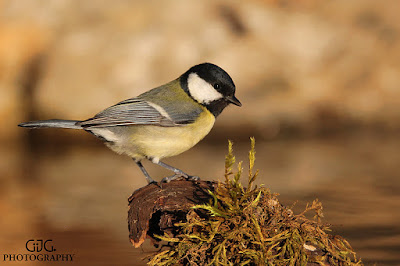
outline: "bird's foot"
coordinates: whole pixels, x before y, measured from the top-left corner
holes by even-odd
[[[201,179],[197,176],[191,176],[184,173],[176,173],[176,174],[172,176],[164,177],[161,181],[161,183],[169,183],[171,181],[175,180],[179,180],[184,179],[190,181],[197,181]]]

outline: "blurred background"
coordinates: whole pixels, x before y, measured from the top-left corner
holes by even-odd
[[[400,182],[398,168],[400,164],[400,18],[398,14],[400,4],[397,0],[379,1],[256,0],[240,1],[205,0],[201,1],[147,1],[0,0],[0,157],[0,253],[26,253],[25,242],[30,239],[52,239],[58,253],[74,253],[74,265],[145,265],[141,259],[151,252],[150,244],[135,250],[129,243],[127,225],[127,199],[134,190],[146,185],[145,178],[130,158],[117,155],[106,148],[101,141],[82,131],[52,129],[32,131],[16,127],[19,122],[36,119],[87,119],[104,108],[176,78],[194,64],[212,62],[222,67],[231,75],[237,86],[237,96],[243,104],[241,108],[229,107],[222,113],[210,134],[193,149],[165,162],[208,180],[223,180],[223,168],[228,139],[234,140],[237,158],[246,162],[250,136],[256,136],[257,166],[260,170],[258,182],[279,193],[281,201],[300,212],[307,203],[318,197],[324,205],[325,222],[332,224],[333,232],[346,237],[366,264],[400,265]],[[145,161],[145,166],[157,181],[170,173]],[[21,265],[42,265],[59,263],[21,262]]]

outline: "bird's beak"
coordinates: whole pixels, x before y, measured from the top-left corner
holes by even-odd
[[[226,98],[227,100],[228,101],[233,104],[239,106],[239,107],[242,106],[241,102],[233,95],[234,96],[230,96]]]

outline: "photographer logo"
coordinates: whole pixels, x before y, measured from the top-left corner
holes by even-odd
[[[25,242],[25,247],[28,252],[23,254],[21,253],[17,254],[13,253],[3,254],[3,261],[11,262],[34,261],[50,261],[71,262],[74,260],[75,254],[57,253],[52,239],[42,240],[44,239],[31,239]]]

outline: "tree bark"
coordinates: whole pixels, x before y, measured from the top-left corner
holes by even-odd
[[[178,180],[167,183],[152,183],[133,192],[129,199],[128,222],[129,236],[130,240],[134,247],[140,247],[147,237],[157,242],[155,235],[163,235],[165,231],[173,230],[173,225],[178,222],[182,221],[186,219],[186,215],[192,206],[199,204],[206,203],[210,200],[210,196],[208,190],[213,191],[217,182]]]

